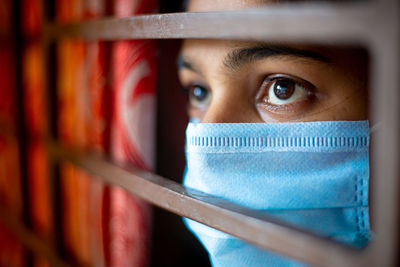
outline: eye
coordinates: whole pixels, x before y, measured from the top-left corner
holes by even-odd
[[[204,109],[208,107],[211,101],[211,91],[202,86],[196,85],[194,85],[184,90],[188,93],[190,106],[197,109]]]
[[[291,77],[284,75],[275,75],[265,79],[261,87],[263,92],[262,93],[262,101],[264,104],[276,106],[286,105],[310,99],[312,97],[313,93],[315,87],[310,83],[306,81],[296,77]]]

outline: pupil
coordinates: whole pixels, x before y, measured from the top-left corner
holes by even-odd
[[[199,101],[201,101],[205,99],[207,94],[207,91],[200,87],[195,87],[193,90],[193,94],[195,98]]]
[[[295,82],[291,80],[287,79],[282,79],[277,81],[276,80],[274,87],[274,92],[276,96],[280,99],[285,100],[291,97],[293,94],[295,90]]]

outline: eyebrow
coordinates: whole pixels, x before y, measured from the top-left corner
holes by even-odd
[[[223,65],[230,70],[234,71],[238,69],[244,65],[258,60],[265,59],[270,57],[287,56],[298,58],[309,59],[325,63],[329,63],[329,59],[326,57],[314,51],[308,50],[299,49],[286,46],[266,45],[258,45],[260,46],[249,47],[237,49],[232,51],[225,57],[223,61]],[[185,58],[183,55],[179,55],[177,62],[177,67],[181,69],[185,68],[201,74],[201,68],[198,67]]]
[[[190,63],[189,62],[184,56],[180,54],[177,59],[176,65],[177,63],[177,68],[180,69],[184,68],[189,69],[195,71],[197,71],[197,68],[196,68]]]
[[[185,55],[180,54],[177,59],[177,62],[176,62],[178,70],[185,69],[187,69],[197,73],[201,75],[203,74],[201,67],[196,65],[195,62],[191,62],[193,61],[189,59],[184,56]]]
[[[237,49],[231,52],[225,57],[223,62],[224,66],[231,70],[236,70],[245,64],[253,62],[257,60],[265,59],[270,57],[285,56],[289,56],[299,58],[310,59],[326,63],[330,62],[328,58],[314,51],[308,50],[299,49],[285,46],[261,45],[256,47],[243,48]]]

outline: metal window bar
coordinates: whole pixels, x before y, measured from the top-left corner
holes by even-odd
[[[33,232],[29,229],[19,220],[11,217],[7,214],[4,211],[0,210],[0,220],[14,235],[17,238],[21,241],[23,245],[36,254],[41,255],[44,259],[45,257],[52,266],[64,267],[73,266],[73,264],[69,264],[63,259],[50,247]]]
[[[126,18],[108,18],[91,21],[81,22],[62,25],[50,23],[45,28],[48,37],[53,39],[64,38],[74,38],[110,40],[135,39],[200,38],[259,40],[277,41],[332,42],[368,43],[374,31],[378,31],[381,25],[373,23],[381,17],[375,5],[362,5],[358,3],[335,5],[320,5],[303,3],[241,11],[229,11],[189,13],[177,13],[157,15],[144,15]]]
[[[252,211],[201,193],[188,190],[178,184],[157,175],[136,170],[127,170],[102,159],[75,151],[65,149],[55,141],[48,142],[49,153],[59,160],[68,160],[100,176],[109,183],[118,185],[154,204],[180,215],[185,216],[244,239],[261,247],[319,266],[392,266],[396,264],[398,248],[399,180],[400,134],[399,105],[400,96],[398,71],[400,72],[399,2],[393,1],[358,2],[349,4],[293,4],[265,9],[227,12],[185,13],[141,16],[119,19],[102,19],[96,21],[65,25],[48,23],[45,28],[46,50],[52,41],[62,38],[75,38],[109,40],[155,38],[208,38],[311,42],[335,44],[358,44],[367,47],[371,55],[372,62],[370,71],[371,97],[371,122],[379,122],[379,131],[372,137],[371,148],[373,155],[371,165],[371,177],[373,177],[371,207],[373,211],[372,223],[376,237],[366,249],[360,251],[352,250],[342,245],[299,230],[265,216],[261,217]]]

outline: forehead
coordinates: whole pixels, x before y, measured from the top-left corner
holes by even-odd
[[[336,67],[342,70],[353,74],[357,77],[365,77],[368,66],[368,56],[365,50],[358,47],[341,47],[333,46],[327,47],[322,46],[291,44],[292,47],[314,51],[326,57]],[[225,40],[184,40],[180,55],[188,56],[188,59],[194,59],[193,63],[202,62],[205,64],[216,64],[227,55],[231,51],[243,47],[250,47],[260,43],[252,42]],[[280,2],[289,2],[294,0],[188,0],[187,11],[192,12],[227,10],[235,10],[249,8],[254,8]]]
[[[187,8],[189,12],[215,11],[224,10],[235,10],[256,7],[263,6],[270,3],[276,2],[276,0],[189,0]]]

